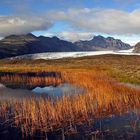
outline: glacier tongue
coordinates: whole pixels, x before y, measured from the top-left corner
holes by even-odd
[[[54,59],[69,58],[75,58],[87,56],[93,56],[98,55],[111,54],[126,55],[140,55],[140,53],[133,53],[133,49],[129,49],[129,50],[112,51],[96,51],[80,52],[53,52],[45,53],[29,54],[20,56],[9,58],[12,59],[46,59],[46,60],[50,59]]]

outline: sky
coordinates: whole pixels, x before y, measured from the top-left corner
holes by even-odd
[[[106,37],[109,36],[120,39],[125,42],[133,45],[140,41],[140,0],[0,0],[0,37],[4,37],[13,34],[25,34],[31,32],[37,36],[41,35],[48,36],[57,36],[62,39],[74,42],[80,40],[87,40],[92,39],[94,35],[102,35]]]

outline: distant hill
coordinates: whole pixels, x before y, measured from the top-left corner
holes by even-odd
[[[134,50],[135,53],[140,53],[140,42],[139,42],[135,45]]]
[[[111,37],[105,38],[101,36],[95,36],[92,40],[88,41],[79,41],[74,43],[62,40],[56,37],[47,37],[41,36],[37,37],[34,35],[30,33],[29,34],[23,35],[12,35],[8,36],[1,40],[0,41],[0,58],[3,58],[17,56],[26,54],[30,54],[48,52],[66,52],[85,51],[106,50],[120,50],[129,49],[132,47],[129,45],[124,43],[120,40],[112,38]]]
[[[55,37],[49,38],[51,37],[45,37],[43,36],[37,37],[32,34],[28,34],[26,35],[11,35],[7,37],[0,41],[0,58],[3,58],[8,57],[21,55],[26,54],[30,54],[30,53],[34,54],[34,53],[51,52],[60,52],[65,51],[67,52],[72,51],[76,51],[78,50],[73,43],[66,41],[58,39],[60,38]]]
[[[100,36],[94,36],[92,40],[86,41],[81,41],[75,42],[75,45],[81,49],[83,50],[92,51],[97,50],[95,51],[100,50],[126,50],[132,48],[129,44],[124,43],[120,40],[119,39],[115,39],[111,37],[103,38],[105,37],[98,35]]]

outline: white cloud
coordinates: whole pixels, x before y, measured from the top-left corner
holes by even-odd
[[[1,16],[0,19],[0,35],[1,37],[13,34],[24,34],[34,31],[43,30],[47,29],[51,27],[51,23],[49,22],[43,17],[25,16],[27,17],[23,16]]]
[[[122,34],[120,35],[128,34],[126,35],[133,34],[140,34],[140,9],[137,9],[131,12],[127,12],[119,10],[111,9],[98,9],[94,8],[92,9],[86,8],[83,8],[79,9],[70,9],[66,11],[53,11],[48,13],[48,16],[51,20],[56,21],[66,22],[66,23],[71,25],[74,29],[81,30],[81,29],[84,30],[91,32],[103,33],[112,34]]]
[[[83,32],[62,32],[57,35],[62,39],[74,42],[80,40],[88,40],[93,38],[93,33]]]
[[[85,40],[91,40],[96,34],[96,36],[100,34],[98,34],[89,32],[58,32],[60,33],[46,32],[48,33],[44,33],[43,35],[49,37],[57,36],[58,38],[69,41],[76,42],[74,41]],[[122,40],[124,42],[129,44],[133,46],[138,42],[139,42],[140,38],[140,36],[138,35],[128,35],[130,36],[124,35],[112,35],[113,38],[114,36],[114,38]],[[111,35],[107,34],[101,34],[105,37],[109,37]]]
[[[93,38],[93,33],[87,32],[62,32],[58,33],[46,33],[45,36],[52,37],[52,36],[56,36],[60,38],[61,39],[73,42],[81,40],[89,40]]]
[[[138,35],[132,35],[128,36],[122,35],[123,36],[118,35],[120,36],[112,36],[115,38],[121,39],[122,41],[127,43],[133,46],[140,41],[140,36]]]
[[[6,36],[12,34],[22,34],[31,32],[35,31],[46,30],[52,27],[51,23],[60,22],[58,21],[63,22],[69,26],[70,25],[71,29],[67,29],[71,31],[71,32],[62,31],[62,33],[58,33],[54,35],[56,35],[63,39],[69,40],[70,41],[85,40],[91,38],[92,34],[91,33],[103,34],[105,33],[111,35],[139,35],[140,33],[140,9],[137,9],[131,12],[121,11],[122,10],[109,9],[87,8],[80,8],[78,9],[69,9],[66,11],[62,11],[58,10],[47,12],[47,14],[43,13],[44,15],[39,16],[30,14],[27,16],[22,16],[24,15],[18,16],[0,16],[0,35],[1,37]]]

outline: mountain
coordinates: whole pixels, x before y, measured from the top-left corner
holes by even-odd
[[[122,42],[121,40],[115,39],[111,37],[105,38],[101,36],[95,36],[92,40],[86,41],[79,41],[74,43],[62,40],[56,37],[47,37],[41,36],[37,37],[34,35],[30,33],[29,34],[23,35],[12,35],[8,36],[1,40],[0,41],[0,58],[3,58],[17,56],[27,54],[31,54],[47,52],[66,52],[85,51],[106,50],[121,50],[130,49],[131,47],[131,46]]]
[[[0,58],[3,58],[8,57],[21,55],[26,54],[30,54],[30,53],[34,54],[34,53],[51,52],[60,52],[65,51],[67,52],[72,51],[76,51],[78,50],[73,43],[67,41],[61,40],[60,39],[56,37],[51,37],[53,38],[41,36],[37,37],[30,33],[29,34],[23,35],[11,35],[6,37],[0,41]]]
[[[140,42],[139,42],[135,45],[134,50],[135,53],[140,53]]]
[[[78,51],[78,50],[73,43],[66,41],[60,39],[56,37],[55,36],[51,38],[49,37],[40,36],[39,38],[38,36],[38,42],[37,40],[36,44],[34,44],[38,50],[35,51],[46,52],[67,52],[74,51]],[[37,47],[40,46],[40,48]]]
[[[29,51],[28,43],[33,42],[34,42],[38,39],[34,36],[35,35],[29,34],[25,35],[11,35],[6,37],[0,41],[0,58],[12,56],[20,55],[28,53]]]
[[[105,37],[98,35],[100,36],[94,36],[93,39],[92,39],[88,41],[80,41],[73,43],[82,50],[90,51],[105,50],[126,50],[132,48],[129,44],[124,43],[120,40],[119,39],[115,39],[111,37],[103,38]]]

